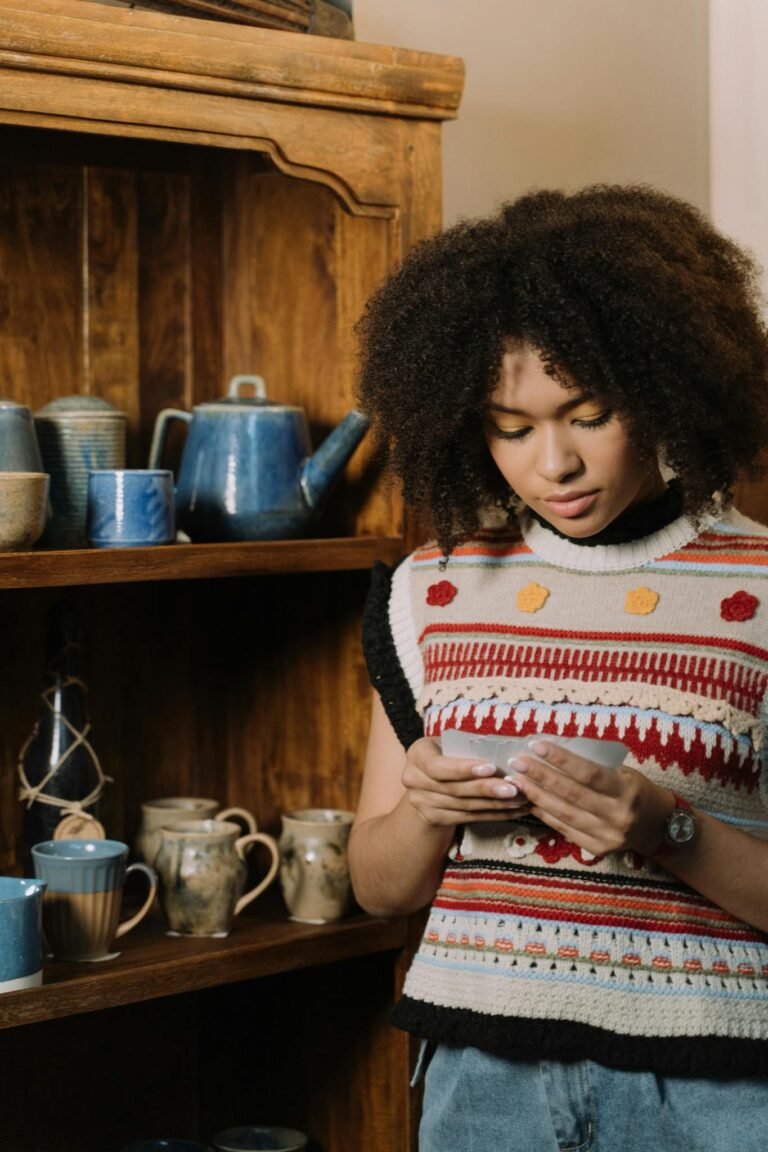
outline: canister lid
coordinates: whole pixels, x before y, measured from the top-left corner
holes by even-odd
[[[68,418],[75,418],[82,417],[90,419],[103,417],[112,419],[117,418],[126,419],[126,414],[110,402],[101,397],[82,394],[75,394],[56,398],[35,412],[35,418],[49,419],[64,416]]]

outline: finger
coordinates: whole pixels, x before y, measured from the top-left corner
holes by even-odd
[[[531,809],[531,814],[539,819],[554,831],[558,832],[571,842],[576,844],[591,855],[597,857],[604,855],[608,849],[599,839],[587,836],[580,830],[569,824],[555,817],[534,805]]]
[[[616,769],[606,768],[575,754],[564,747],[538,738],[528,742],[527,749],[537,758],[552,766],[563,774],[587,788],[609,795],[616,795],[620,790]]]
[[[521,793],[550,817],[567,824],[583,834],[596,833],[606,820],[606,813],[612,801],[586,788],[548,766],[532,762],[521,763],[512,778]]]

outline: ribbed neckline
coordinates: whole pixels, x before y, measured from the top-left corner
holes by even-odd
[[[649,563],[681,548],[721,518],[722,509],[705,517],[699,525],[682,515],[654,531],[634,539],[619,543],[601,543],[588,547],[556,532],[549,526],[530,516],[521,516],[521,529],[525,542],[538,557],[560,568],[590,572],[614,572],[633,569]]]

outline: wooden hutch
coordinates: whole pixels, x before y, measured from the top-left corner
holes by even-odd
[[[103,396],[129,414],[128,466],[144,466],[156,413],[222,396],[232,373],[259,372],[276,400],[305,405],[315,442],[352,406],[355,368],[353,325],[372,289],[413,243],[440,226],[440,122],[456,115],[464,70],[455,58],[72,0],[0,0],[0,393],[36,409],[57,396],[85,392]],[[405,518],[396,492],[380,480],[367,443],[356,453],[312,539],[227,545],[193,544],[147,550],[0,553],[0,872],[21,875],[21,809],[16,797],[16,756],[37,715],[46,608],[62,594],[79,603],[93,742],[112,782],[102,814],[109,835],[133,842],[142,799],[184,793],[249,807],[263,829],[279,834],[281,812],[308,805],[355,807],[366,735],[369,690],[359,643],[360,612],[373,559],[392,560],[405,549]],[[120,958],[98,965],[47,962],[43,987],[1,996],[0,1147],[11,1152],[114,1152],[141,1136],[205,1137],[232,1123],[276,1123],[307,1131],[317,1152],[405,1152],[409,1145],[408,1044],[385,1018],[403,967],[408,923],[357,916],[323,928],[290,923],[276,888],[240,917],[226,941],[167,938],[159,919],[122,939]]]

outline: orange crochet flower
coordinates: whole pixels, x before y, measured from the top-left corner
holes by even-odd
[[[533,582],[518,591],[516,599],[518,610],[525,612],[535,612],[541,609],[549,596],[549,590]]]
[[[658,593],[644,586],[641,586],[629,591],[626,596],[624,608],[627,613],[641,615],[645,615],[653,612],[660,598]]]

